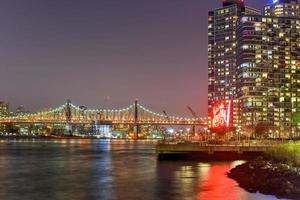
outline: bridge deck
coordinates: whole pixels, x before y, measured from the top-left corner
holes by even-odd
[[[163,122],[157,121],[159,122],[153,121],[140,121],[136,122],[132,121],[109,121],[105,123],[101,123],[99,124],[110,125],[152,125],[163,126],[167,125],[182,126],[207,126],[207,123],[197,122],[180,121],[176,122]],[[95,123],[95,122],[91,120],[81,121],[76,121],[68,122],[60,120],[37,120],[33,121],[25,120],[14,120],[16,119],[10,120],[1,120],[0,118],[0,123],[5,124],[65,124],[67,123],[73,125],[82,125],[87,124],[89,125]]]

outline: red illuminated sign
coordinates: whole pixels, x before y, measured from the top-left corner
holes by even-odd
[[[211,118],[211,128],[214,129],[218,130],[222,130],[230,128],[231,124],[232,112],[232,101],[226,101],[228,102],[223,101],[214,105],[212,109]]]

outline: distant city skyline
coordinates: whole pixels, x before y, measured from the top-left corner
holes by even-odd
[[[158,112],[165,110],[171,114],[190,116],[186,106],[190,106],[201,116],[206,115],[207,109],[207,21],[208,11],[217,7],[221,7],[221,0],[190,0],[186,1],[176,0],[155,1],[137,0],[131,0],[119,2],[90,0],[90,1],[75,0],[71,2],[57,0],[49,1],[44,0],[38,1],[33,0],[21,1],[10,0],[1,2],[0,6],[2,26],[0,34],[2,42],[0,49],[1,60],[0,71],[0,101],[8,102],[13,109],[20,105],[29,110],[34,111],[49,107],[55,107],[64,103],[68,98],[78,105],[83,105],[93,108],[99,107],[120,108],[131,103],[138,98],[142,104],[147,106]],[[246,5],[262,10],[263,5],[273,2],[270,0],[246,0]],[[110,100],[104,103],[108,95]]]

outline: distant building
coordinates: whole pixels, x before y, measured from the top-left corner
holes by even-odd
[[[0,101],[0,117],[4,117],[9,116],[9,107],[8,103],[7,103]],[[0,133],[5,131],[7,126],[5,125],[7,124],[0,123]]]
[[[7,103],[0,101],[0,116],[8,116],[9,114],[9,107],[8,103]]]
[[[21,105],[17,107],[16,111],[16,115],[19,115],[31,113],[27,110],[26,111],[23,105]]]

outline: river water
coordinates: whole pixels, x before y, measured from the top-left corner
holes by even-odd
[[[253,200],[272,200],[276,197],[259,194],[251,194],[239,187],[236,182],[226,177],[226,172],[243,161],[205,163],[193,161],[157,161],[154,143],[149,141],[130,141],[80,140],[73,140],[0,140],[0,200],[7,200],[130,200]]]

